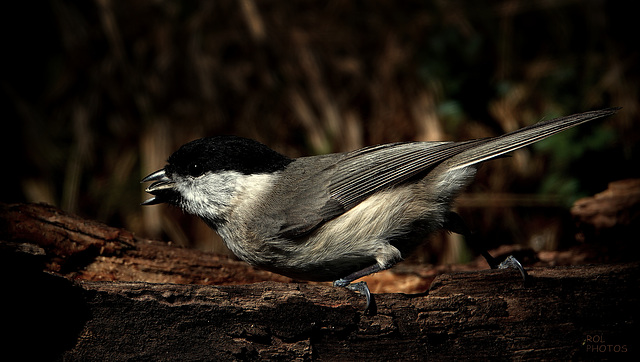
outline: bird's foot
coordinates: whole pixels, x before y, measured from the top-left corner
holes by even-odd
[[[512,268],[518,270],[521,274],[524,282],[526,283],[530,278],[525,270],[521,264],[513,255],[510,255],[496,267],[499,269],[505,269]]]
[[[368,311],[372,305],[373,297],[369,289],[367,284],[363,281],[355,283],[351,283],[344,279],[333,281],[333,285],[337,287],[344,287],[350,290],[355,291],[365,296],[366,302],[365,311]]]

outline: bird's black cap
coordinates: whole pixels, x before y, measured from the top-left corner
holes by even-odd
[[[168,158],[168,164],[165,168],[168,174],[174,173],[185,175],[198,176],[208,171],[214,172],[219,171],[235,171],[245,174],[273,173],[284,169],[293,160],[256,141],[236,136],[216,136],[194,140],[182,146]]]

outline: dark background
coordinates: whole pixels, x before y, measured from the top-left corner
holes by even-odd
[[[500,134],[544,119],[611,106],[624,107],[617,115],[576,128],[503,159],[487,163],[458,205],[458,211],[491,247],[503,244],[521,244],[539,250],[554,250],[574,243],[570,206],[577,198],[603,191],[611,181],[639,176],[638,163],[639,116],[638,21],[628,2],[616,1],[294,1],[138,1],[19,1],[2,11],[3,40],[2,113],[2,202],[47,202],[72,213],[134,231],[137,235],[164,239],[209,250],[224,251],[216,237],[203,223],[168,206],[140,207],[146,197],[138,180],[164,165],[166,158],[183,143],[207,135],[235,134],[256,139],[291,157],[343,151],[378,143],[415,140],[460,140]],[[421,261],[456,261],[465,255],[454,247],[453,258],[445,258],[436,242]]]

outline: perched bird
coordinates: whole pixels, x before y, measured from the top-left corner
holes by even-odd
[[[142,182],[155,181],[144,190],[153,196],[142,205],[169,203],[197,216],[219,233],[227,246],[236,256],[254,266],[297,279],[317,281],[334,281],[334,286],[347,286],[365,294],[369,306],[370,294],[365,282],[350,284],[358,278],[390,268],[404,258],[439,228],[466,234],[466,228],[460,217],[450,210],[453,200],[473,179],[479,164],[588,121],[614,114],[618,107],[573,115],[538,123],[501,136],[457,142],[400,142],[367,147],[349,152],[297,158],[289,158],[256,141],[232,136],[222,136],[198,139],[184,145],[169,157],[166,166],[144,178]],[[489,255],[484,253],[491,265],[495,267]]]

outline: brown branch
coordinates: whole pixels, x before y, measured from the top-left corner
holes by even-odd
[[[190,249],[176,247],[166,243],[138,238],[130,232],[67,214],[60,210],[44,204],[18,204],[14,205],[0,205],[0,217],[3,221],[0,233],[2,240],[29,243],[43,249],[46,262],[46,270],[73,279],[123,281],[138,281],[193,284],[227,284],[250,283],[269,280],[286,282],[291,279],[253,268],[244,263],[222,256]]]
[[[217,286],[138,282],[69,280],[82,274],[52,274],[41,271],[52,262],[51,251],[87,250],[83,246],[53,247],[25,238],[53,234],[59,243],[73,243],[73,238],[86,240],[88,235],[99,236],[89,244],[96,250],[103,250],[93,259],[122,257],[122,263],[111,263],[114,269],[130,268],[129,263],[142,270],[142,261],[132,261],[138,256],[147,263],[176,267],[181,274],[191,267],[213,272],[232,260],[207,261],[208,254],[149,243],[166,259],[156,260],[136,250],[147,243],[126,232],[76,218],[72,226],[60,221],[64,214],[52,208],[36,205],[5,205],[2,209],[2,246],[0,253],[9,305],[3,309],[21,317],[6,325],[14,332],[8,346],[18,348],[24,357],[43,357],[76,360],[105,360],[140,359],[155,360],[316,359],[389,360],[521,358],[526,359],[583,359],[621,356],[632,359],[638,355],[635,338],[638,304],[637,288],[640,272],[639,263],[572,267],[534,268],[528,271],[533,278],[526,287],[512,271],[459,272],[438,276],[427,292],[419,295],[397,294],[376,294],[377,314],[363,314],[364,298],[345,289],[322,285],[269,282],[246,285]],[[29,217],[44,221],[41,230],[28,230],[14,221],[18,218],[24,224]],[[52,225],[62,226],[68,233],[62,238],[59,231],[50,233]],[[20,348],[20,341],[40,348]],[[68,261],[60,256],[60,268],[65,269]],[[112,270],[114,277],[124,275],[119,270]],[[180,250],[171,255],[168,249]],[[190,261],[182,263],[186,255]]]

